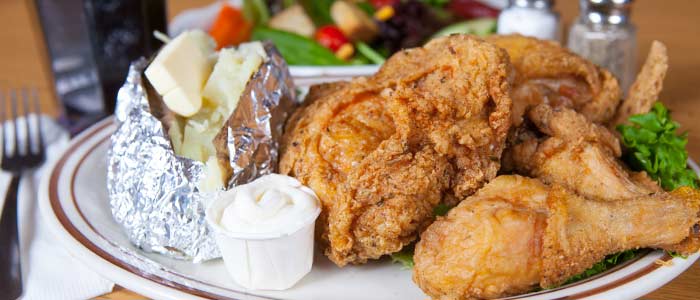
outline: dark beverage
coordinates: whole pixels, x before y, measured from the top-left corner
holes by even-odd
[[[105,106],[102,100],[102,96],[97,77],[96,67],[91,54],[91,49],[83,15],[82,0],[36,0],[36,5],[41,23],[48,54],[50,58],[49,64],[52,72],[55,85],[55,93],[62,106],[59,122],[74,134],[105,116]]]
[[[123,83],[127,74],[130,63],[141,56],[149,57],[161,47],[162,43],[153,36],[154,31],[166,32],[166,5],[165,0],[83,0],[86,26],[97,71],[97,76],[101,86],[106,113],[113,114],[118,90]]]
[[[47,47],[52,72],[54,76],[56,94],[63,108],[59,121],[74,134],[113,112],[115,104],[117,91],[125,79],[130,62],[142,56],[149,57],[161,46],[160,42],[152,37],[155,29],[166,33],[166,13],[165,0],[35,0]]]

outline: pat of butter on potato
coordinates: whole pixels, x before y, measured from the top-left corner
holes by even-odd
[[[212,62],[210,58],[214,53],[215,42],[209,35],[201,31],[186,31],[165,45],[145,71],[146,76],[153,87],[163,98],[163,100],[169,109],[182,116],[189,117],[198,112],[202,105],[202,98],[201,91],[212,70]]]
[[[216,156],[215,138],[231,115],[235,110],[249,80],[267,58],[267,54],[261,42],[244,43],[235,48],[225,48],[216,53],[214,40],[205,32],[195,30],[184,32],[165,45],[145,71],[145,75],[157,93],[161,95],[164,103],[171,111],[180,116],[170,121],[168,133],[175,153],[180,156],[205,163],[205,174],[199,183],[199,189],[206,192],[223,189],[226,184],[226,166],[220,164]]]
[[[146,76],[169,109],[181,117],[172,120],[168,131],[174,151],[177,155],[205,163],[205,173],[198,187],[203,191],[212,191],[221,189],[225,187],[226,166],[219,165],[216,155],[215,139],[231,115],[235,110],[249,80],[267,58],[267,54],[261,42],[244,43],[235,48],[225,48],[216,53],[213,40],[203,31],[187,31],[175,38],[164,47],[145,71]]]

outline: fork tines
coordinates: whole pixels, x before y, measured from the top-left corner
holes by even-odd
[[[23,88],[21,91],[21,101],[18,100],[18,90],[12,88],[8,92],[0,91],[0,98],[2,105],[0,105],[0,119],[4,122],[0,133],[2,160],[2,168],[11,171],[18,172],[22,166],[35,166],[44,161],[44,141],[41,133],[42,127],[40,115],[40,107],[38,95],[36,89]],[[6,112],[9,97],[10,117],[7,118]],[[13,142],[9,142],[11,138]]]

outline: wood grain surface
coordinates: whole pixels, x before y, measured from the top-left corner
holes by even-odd
[[[660,40],[668,46],[670,58],[670,67],[660,99],[673,110],[673,117],[683,125],[683,129],[689,132],[689,149],[691,157],[700,160],[700,82],[700,39],[700,1],[665,0],[640,0],[635,3],[632,20],[638,27],[638,59],[641,63],[645,57],[652,40]],[[0,0],[0,93],[9,88],[32,87],[38,89],[42,102],[42,110],[48,114],[56,116],[60,113],[60,107],[55,98],[50,70],[42,34],[32,0]],[[677,300],[700,299],[700,265],[696,263],[689,270],[660,289],[642,298],[644,299],[659,300]],[[566,28],[578,13],[577,5],[578,1],[573,0],[557,1],[557,9],[561,14]],[[211,2],[203,0],[168,0],[168,14],[171,18],[183,9],[205,5]],[[118,286],[114,292],[97,298],[115,300],[134,300],[146,298]]]

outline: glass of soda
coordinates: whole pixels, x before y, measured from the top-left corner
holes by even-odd
[[[166,0],[83,0],[84,16],[93,56],[96,65],[97,75],[101,87],[106,115],[113,113],[119,88],[124,83],[130,63],[141,57],[149,57],[162,46],[162,42],[154,37],[153,32],[158,31],[166,33]]]

